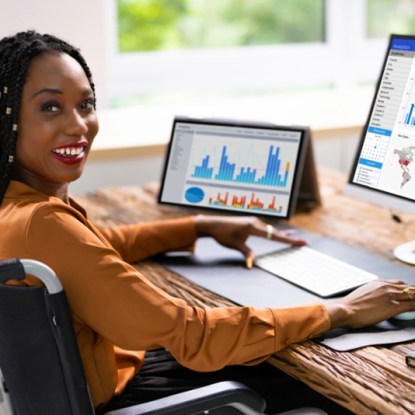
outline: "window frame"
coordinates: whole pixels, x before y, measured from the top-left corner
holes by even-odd
[[[224,92],[236,89],[250,93],[254,91],[271,91],[319,87],[340,88],[375,82],[387,44],[387,38],[368,39],[365,34],[366,10],[366,0],[326,0],[325,5],[326,39],[325,43],[293,44],[286,44],[271,46],[253,46],[236,48],[134,53],[119,53],[117,49],[117,9],[116,0],[106,0],[107,14],[107,96],[109,101],[130,94],[149,96],[160,93],[192,93],[197,90],[202,93]]]

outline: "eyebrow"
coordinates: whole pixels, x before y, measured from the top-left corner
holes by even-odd
[[[44,93],[56,94],[63,95],[63,91],[58,89],[52,88],[43,88],[32,95],[31,98],[35,98],[35,97]],[[82,93],[83,96],[87,96],[94,92],[89,88],[86,89],[82,91]]]
[[[49,88],[45,88],[38,91],[31,96],[31,98],[33,98],[39,95],[45,93],[60,94],[64,93],[62,91],[58,89]]]

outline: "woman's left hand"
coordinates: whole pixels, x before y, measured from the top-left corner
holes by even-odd
[[[307,243],[303,240],[292,236],[292,232],[279,230],[272,226],[265,223],[254,216],[244,217],[210,216],[206,215],[197,215],[195,218],[197,236],[210,236],[223,246],[240,251],[246,258],[254,258],[254,252],[245,244],[249,236],[257,236],[280,242],[286,243],[295,246],[302,246]]]

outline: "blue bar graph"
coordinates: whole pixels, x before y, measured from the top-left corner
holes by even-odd
[[[241,183],[263,185],[267,186],[286,187],[288,181],[290,169],[290,162],[287,162],[282,168],[282,163],[280,159],[280,147],[275,147],[270,145],[267,159],[263,176],[257,178],[257,169],[247,166],[237,168],[235,163],[230,162],[227,152],[226,144],[222,149],[219,165],[216,174],[213,174],[213,167],[208,166],[211,160],[211,155],[204,156],[201,164],[196,166],[192,175],[193,178],[207,179]]]
[[[210,157],[208,154],[202,161],[202,162],[201,166],[196,166],[195,171],[193,175],[193,177],[208,179],[212,179],[213,169],[208,167],[209,163]]]
[[[413,113],[414,108],[415,104],[413,103],[412,103],[408,112],[405,116],[404,120],[404,124],[409,125],[415,125],[415,116],[412,115]]]
[[[233,178],[235,169],[235,165],[233,162],[233,164],[228,162],[228,157],[226,153],[227,148],[225,145],[222,150],[222,152],[220,164],[218,173],[215,176],[215,180],[233,181]]]

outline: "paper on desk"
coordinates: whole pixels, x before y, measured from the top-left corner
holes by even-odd
[[[387,345],[401,343],[415,339],[415,322],[397,322],[385,321],[375,326],[361,329],[334,329],[326,333],[322,336],[316,339],[317,342],[337,351],[348,351],[368,346],[381,345]]]

